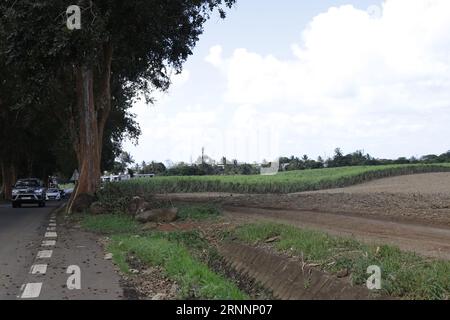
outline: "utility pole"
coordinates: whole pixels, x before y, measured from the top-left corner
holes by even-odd
[[[206,163],[204,161],[204,152],[205,148],[203,146],[202,149],[202,153],[201,160],[202,164]]]

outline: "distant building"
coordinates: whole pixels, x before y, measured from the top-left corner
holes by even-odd
[[[132,176],[128,174],[112,175],[114,174],[106,175],[105,175],[101,177],[101,181],[105,183],[110,182],[114,182],[125,181],[133,179],[142,178],[153,178],[157,175],[152,173],[150,174],[134,174],[133,178]]]
[[[106,175],[101,177],[101,181],[104,182],[114,182],[130,180],[131,178],[132,177],[128,174],[115,175],[111,174],[112,175]]]
[[[279,162],[272,162],[270,167],[265,167],[261,166],[261,175],[267,175],[265,176],[275,175],[279,172],[279,168],[280,166]]]
[[[153,174],[135,174],[133,178],[153,178],[157,175]]]

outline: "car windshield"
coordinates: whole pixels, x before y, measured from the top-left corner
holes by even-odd
[[[38,181],[36,180],[21,180],[16,183],[15,187],[38,187],[40,186]]]

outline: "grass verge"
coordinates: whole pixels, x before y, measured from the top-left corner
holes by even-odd
[[[74,217],[72,220],[80,221],[83,228],[89,231],[99,233],[108,234],[138,233],[139,225],[132,217],[121,214],[115,214],[95,215],[84,214]],[[218,218],[223,214],[217,206],[209,204],[199,204],[197,205],[186,205],[180,206],[178,216],[180,221],[210,221]]]
[[[181,287],[181,299],[221,299],[242,300],[248,298],[245,294],[240,291],[231,281],[213,272],[204,264],[193,257],[189,251],[183,244],[168,238],[164,235],[159,233],[143,236],[114,236],[110,245],[109,250],[113,253],[114,261],[124,272],[128,272],[129,268],[126,262],[126,256],[131,253],[143,262],[150,265],[162,267],[169,278],[176,281]],[[182,233],[178,233],[177,237],[183,237]]]
[[[132,218],[128,216],[115,214],[109,214],[105,215],[100,215],[96,216],[90,215],[84,215],[81,219],[81,226],[85,229],[89,231],[94,232],[105,234],[113,234],[134,233],[138,231],[138,223]]]
[[[219,218],[222,214],[221,210],[217,206],[209,204],[199,204],[197,205],[189,205],[180,207],[178,215],[180,220],[185,221],[189,220],[194,221],[198,221],[213,220]]]
[[[232,233],[238,239],[249,244],[254,244],[271,238],[280,237],[272,244],[277,251],[303,257],[306,263],[318,264],[322,269],[331,272],[338,272],[344,269],[350,270],[353,283],[357,285],[364,285],[369,275],[365,273],[369,266],[376,265],[382,269],[382,292],[390,296],[411,299],[450,299],[450,262],[423,258],[412,253],[404,252],[394,247],[384,245],[380,247],[376,246],[363,244],[355,240],[341,237],[333,237],[321,232],[299,229],[291,226],[269,223],[242,225]]]
[[[248,299],[247,295],[241,291],[233,282],[220,274],[214,272],[208,266],[209,255],[213,250],[205,239],[201,237],[198,231],[178,232],[167,233],[163,232],[145,232],[141,231],[138,224],[130,217],[122,215],[102,215],[96,216],[84,215],[79,217],[80,224],[86,230],[98,233],[112,235],[107,250],[113,254],[113,260],[123,273],[130,273],[130,267],[128,263],[128,256],[132,255],[147,265],[162,267],[168,278],[177,282],[181,288],[180,299],[224,299],[239,300]],[[193,220],[202,221],[216,218],[221,214],[220,210],[211,205],[197,205],[189,206],[180,207],[180,220]]]

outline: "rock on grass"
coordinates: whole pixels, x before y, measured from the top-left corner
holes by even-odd
[[[167,208],[165,209],[161,209],[149,210],[141,213],[136,216],[136,219],[138,222],[145,223],[153,222],[158,223],[163,223],[174,222],[178,217],[178,209],[176,208]]]

